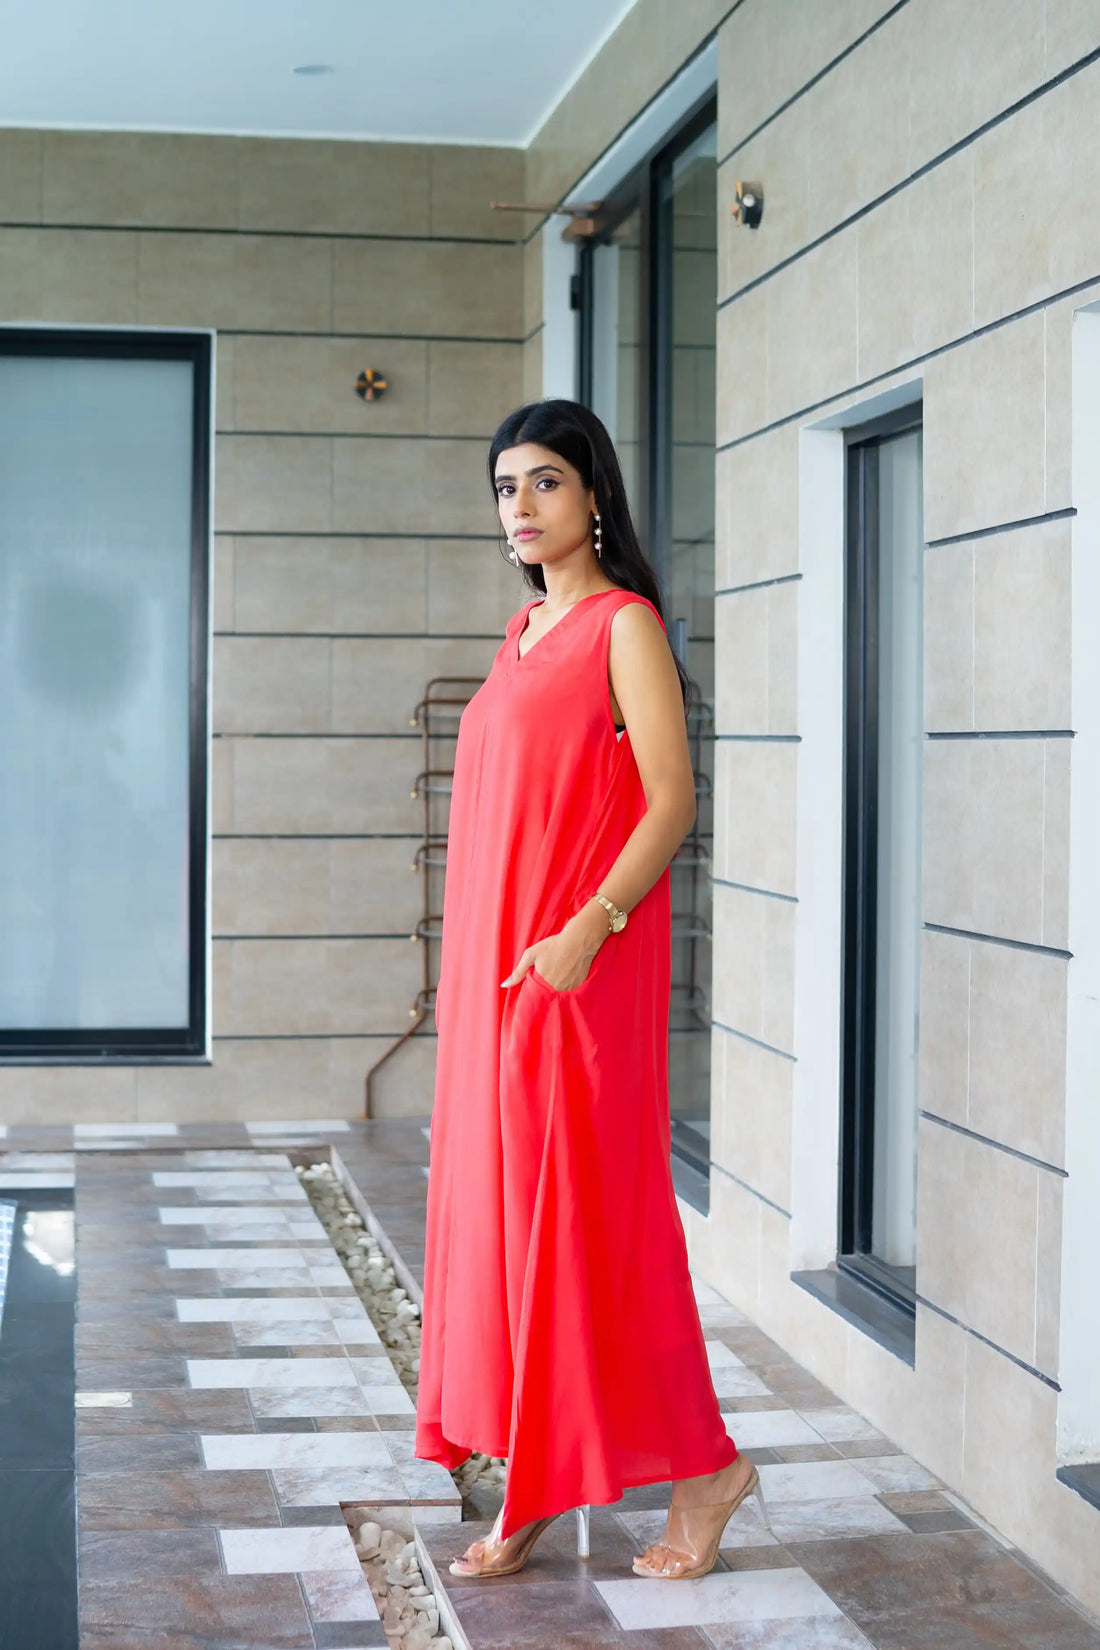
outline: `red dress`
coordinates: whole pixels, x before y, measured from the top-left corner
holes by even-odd
[[[515,986],[500,986],[527,945],[555,933],[597,890],[647,806],[628,733],[616,734],[610,706],[607,663],[611,621],[621,605],[646,598],[616,587],[581,598],[520,658],[517,643],[535,599],[513,616],[487,678],[462,713],[455,753],[436,1016],[438,1043],[428,1191],[424,1293],[415,1454],[454,1469],[474,1450],[509,1458],[502,1533],[573,1506],[617,1501],[624,1487],[714,1472],[736,1457],[713,1389],[671,1176],[667,1040],[670,990],[670,877],[667,869],[599,950],[581,984],[559,992],[531,968]]]

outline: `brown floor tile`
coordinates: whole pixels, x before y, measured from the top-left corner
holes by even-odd
[[[111,1360],[96,1360],[78,1357],[76,1367],[77,1386],[81,1389],[94,1391],[183,1389],[187,1387],[186,1361],[183,1357],[118,1358]]]
[[[245,1392],[237,1390],[193,1390],[175,1391],[167,1389],[152,1391],[134,1391],[132,1409],[82,1411],[77,1415],[78,1436],[86,1437],[184,1431],[253,1431],[252,1415]]]
[[[79,1505],[81,1530],[171,1530],[213,1525],[230,1527],[278,1524],[278,1506],[266,1471],[210,1471],[198,1468],[167,1471],[123,1472],[87,1474],[80,1479]]]
[[[1042,1602],[1052,1597],[1048,1589],[980,1530],[970,1530],[928,1535],[895,1535],[790,1544],[789,1549],[806,1570],[857,1624],[881,1617],[926,1609],[932,1604],[943,1610],[989,1604],[1018,1604]]]
[[[830,1445],[823,1443],[819,1445],[806,1444],[804,1445],[778,1446],[775,1451],[778,1461],[786,1463],[815,1462],[840,1458],[838,1451]]]
[[[79,1572],[81,1584],[117,1581],[140,1576],[186,1576],[221,1573],[221,1562],[216,1531],[211,1528],[131,1531],[82,1531],[79,1546]]]
[[[274,1575],[240,1576],[220,1575],[184,1578],[156,1577],[110,1582],[90,1582],[80,1589],[81,1650],[236,1650],[251,1646],[268,1650],[313,1650],[314,1639],[298,1582],[293,1576]]]
[[[230,1325],[219,1323],[179,1323],[174,1318],[170,1321],[154,1321],[132,1324],[121,1332],[117,1325],[79,1322],[76,1329],[76,1353],[78,1360],[105,1360],[122,1357],[144,1357],[155,1354],[194,1357],[234,1355],[237,1349]]]
[[[469,1640],[479,1650],[500,1646],[510,1650],[535,1643],[560,1644],[564,1634],[606,1633],[615,1626],[610,1614],[592,1585],[585,1581],[564,1580],[524,1581],[527,1572],[491,1583],[447,1577],[448,1597]],[[626,1642],[627,1635],[609,1638],[611,1643]]]
[[[154,1435],[127,1435],[108,1437],[79,1437],[77,1449],[77,1474],[168,1470],[202,1467],[202,1456],[198,1433],[180,1432]]]

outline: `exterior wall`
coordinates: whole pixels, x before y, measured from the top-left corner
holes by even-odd
[[[420,914],[420,880],[410,869],[423,815],[410,793],[423,756],[409,717],[433,674],[484,675],[519,597],[496,545],[496,523],[484,476],[484,441],[523,391],[523,220],[487,209],[490,197],[518,198],[524,162],[519,150],[10,130],[0,135],[0,321],[216,329],[213,777],[213,1065],[0,1067],[0,1117],[3,1121],[359,1114],[366,1070],[409,1025],[409,1008],[421,983],[421,951],[408,938]],[[435,1064],[432,1016],[379,1076],[378,1110],[429,1112]],[[369,406],[353,390],[364,367],[383,369],[392,387]]]
[[[744,0],[721,28],[717,709],[719,732],[715,909],[714,1168],[710,1217],[683,1208],[695,1263],[770,1333],[1084,1601],[1100,1608],[1099,1513],[1056,1479],[1064,1154],[1070,771],[1070,335],[1073,312],[1100,294],[1100,230],[1093,207],[1100,178],[1100,64],[1072,69],[1100,43],[1100,8],[1064,0],[1015,0],[1005,15],[980,3]],[[918,1240],[917,1362],[912,1370],[789,1281],[836,1225],[836,1065],[814,1042],[836,1037],[839,979],[800,963],[840,883],[823,892],[808,843],[837,841],[832,814],[815,811],[828,734],[806,705],[833,689],[819,644],[831,618],[842,542],[832,534],[833,586],[807,548],[839,522],[840,494],[816,476],[810,427],[907,381],[924,397],[926,713]],[[738,177],[762,182],[766,209],[760,231],[737,230],[728,214]],[[823,1068],[834,1079],[823,1095],[799,1074]],[[821,1107],[834,1117],[821,1145]]]

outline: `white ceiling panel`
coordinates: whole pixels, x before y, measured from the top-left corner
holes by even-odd
[[[0,125],[525,145],[630,8],[630,0],[498,0],[140,0],[0,0]],[[298,73],[319,66],[330,72]]]

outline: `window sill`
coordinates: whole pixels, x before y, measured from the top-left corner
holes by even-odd
[[[1056,1475],[1058,1480],[1074,1491],[1095,1508],[1100,1510],[1100,1463],[1087,1463],[1078,1465],[1058,1468]]]
[[[792,1281],[909,1366],[915,1366],[915,1319],[901,1309],[894,1306],[875,1290],[849,1275],[832,1267],[824,1269],[791,1273]]]

